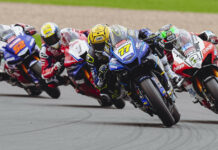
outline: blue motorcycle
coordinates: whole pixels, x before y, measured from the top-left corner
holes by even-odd
[[[109,70],[116,74],[118,82],[124,86],[126,91],[127,91],[132,99],[132,102],[136,108],[137,107],[146,112],[152,116],[155,114],[158,116],[165,126],[169,127],[177,123],[180,119],[180,115],[174,103],[174,94],[173,89],[169,89],[169,84],[167,76],[165,75],[162,66],[158,63],[159,58],[155,55],[151,55],[148,45],[144,42],[135,38],[128,36],[125,38],[120,35],[111,39],[112,44],[110,49],[111,57],[109,64]]]
[[[27,93],[31,96],[36,96],[40,95],[42,91],[44,91],[50,96],[53,98],[58,98],[60,95],[60,90],[57,88],[52,88],[47,85],[44,79],[42,79],[41,74],[41,63],[39,57],[39,49],[33,37],[22,33],[16,36],[14,32],[11,30],[7,30],[2,33],[1,34],[2,40],[4,40],[7,44],[3,47],[4,51],[4,58],[6,63],[5,68],[7,72],[15,82],[14,86],[15,85],[25,89]]]

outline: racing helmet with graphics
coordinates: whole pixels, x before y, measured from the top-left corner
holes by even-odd
[[[166,25],[159,29],[161,40],[162,38],[161,43],[161,45],[164,49],[168,51],[172,51],[173,48],[179,49],[179,43],[178,38],[179,34],[179,30],[176,26],[169,24]]]
[[[106,25],[98,24],[94,26],[91,30],[88,37],[88,43],[92,46],[95,51],[96,52],[100,52],[101,54],[104,50],[105,46],[105,44],[108,44],[109,38],[109,27]]]
[[[47,45],[55,49],[59,49],[60,47],[60,41],[61,35],[59,27],[54,23],[50,22],[43,24],[41,28],[41,37],[45,43]]]

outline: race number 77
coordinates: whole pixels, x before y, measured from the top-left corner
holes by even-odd
[[[122,56],[126,53],[129,52],[130,44],[128,44],[126,45],[121,48],[120,48],[118,52],[119,52],[120,56]]]

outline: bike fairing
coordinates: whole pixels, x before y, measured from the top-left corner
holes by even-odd
[[[211,101],[211,97],[210,96],[211,94],[209,90],[209,97],[208,94],[208,86],[209,82],[206,82],[214,78],[217,80],[217,68],[218,68],[216,63],[217,59],[217,50],[215,46],[211,43],[206,41],[204,41],[197,36],[190,33],[184,30],[180,31],[189,34],[188,39],[188,41],[186,42],[181,41],[180,47],[184,47],[182,49],[183,51],[176,50],[176,49],[172,51],[174,59],[173,66],[173,70],[180,75],[184,77],[183,87],[189,92],[191,96],[195,97],[197,99],[196,102],[199,102],[206,107],[216,112],[218,111],[217,102],[215,101]],[[189,50],[191,47],[192,51]],[[188,53],[184,52],[188,51]],[[189,46],[184,46],[187,45]]]
[[[64,51],[65,58],[64,61],[64,65],[67,69],[68,75],[72,77],[73,77],[74,80],[80,81],[83,73],[80,72],[80,71],[87,63],[85,62],[83,57],[85,57],[89,48],[89,46],[87,42],[87,38],[85,38],[81,36],[79,39],[75,39],[69,43],[69,45]]]
[[[115,44],[115,49],[112,46],[110,50],[110,51],[112,55],[109,63],[109,69],[112,71],[121,70],[126,69],[130,71],[134,69],[137,65],[136,66],[132,68],[128,67],[128,65],[137,59],[139,66],[142,62],[141,61],[144,56],[145,59],[147,55],[148,56],[150,52],[148,44],[146,44],[146,43],[136,39],[131,38],[133,37],[128,36],[127,40],[124,42],[122,41],[118,41],[118,45],[119,43],[120,42],[125,43],[125,45],[121,47],[117,47],[117,49]],[[166,94],[166,92],[160,83],[153,77],[151,77],[151,78],[155,83],[160,91],[160,92],[164,97]],[[132,44],[129,46],[130,50],[127,50],[128,55],[122,58],[121,54],[118,53],[120,49],[121,49],[127,45],[130,44]],[[139,83],[140,82],[146,78],[150,78],[146,76],[139,79]],[[146,105],[150,104],[143,98],[144,99],[140,99],[144,102],[142,103],[146,102]],[[139,45],[136,48],[138,49],[134,49],[135,45]],[[132,42],[128,42],[129,39]],[[125,83],[121,83],[124,85],[125,85]],[[128,56],[131,55],[131,57]],[[130,54],[132,53],[133,55]],[[156,63],[157,65],[157,62]]]
[[[109,67],[111,71],[114,70],[121,69],[116,67],[117,66],[122,66],[121,63],[126,64],[128,64],[132,62],[137,58],[138,59],[138,63],[141,64],[141,58],[145,56],[145,55],[149,53],[148,45],[144,42],[143,43],[144,44],[139,44],[139,46],[137,50],[132,47],[136,47],[134,46],[138,44],[138,43],[142,43],[142,42],[138,40],[136,40],[134,41],[132,37],[129,36],[128,38],[129,38],[131,42],[129,43],[127,39],[125,42],[126,43],[128,43],[129,47],[130,50],[126,50],[125,53],[127,56],[123,57],[124,56],[119,56],[119,50],[123,48],[118,47],[114,49],[115,48],[111,47],[110,51],[113,55],[114,56],[118,59],[117,63],[114,62],[117,62],[113,60],[109,62]],[[129,69],[131,69],[127,66],[124,66]],[[127,53],[131,53],[129,54],[127,55]],[[143,55],[140,55],[141,54]]]
[[[203,41],[198,37],[196,35],[192,35],[186,31],[185,30],[181,30],[181,32],[184,32],[190,36],[187,36],[188,40],[187,42],[180,40],[181,45],[180,43],[181,50],[173,50],[173,56],[174,60],[176,57],[177,63],[183,63],[183,59],[185,63],[183,66],[178,64],[176,65],[175,63],[173,66],[174,71],[179,74],[181,74],[187,77],[191,77],[189,75],[182,73],[180,69],[186,66],[186,69],[194,67],[197,68],[201,68],[201,66],[204,60],[202,60],[204,56],[208,54],[209,50],[213,49],[214,47],[215,46],[209,43],[205,45]],[[205,50],[201,52],[200,48],[202,49],[206,48]],[[181,62],[180,60],[181,58]],[[214,58],[214,55],[213,56]]]
[[[30,36],[26,35],[19,35],[19,36],[5,46],[6,51],[4,53],[4,57],[8,64],[13,64],[18,63],[18,64],[25,60],[29,55],[30,54],[35,52],[36,51],[35,47],[36,45],[34,38]]]
[[[4,47],[4,58],[9,68],[11,68],[13,65],[14,67],[23,63],[26,61],[28,61],[27,58],[38,50],[38,48],[33,37],[32,37],[28,35],[23,34],[19,35]],[[32,79],[34,83],[38,83],[39,81],[34,75],[29,68],[28,70],[27,68],[26,73],[27,73],[31,76],[31,80]],[[37,61],[34,61],[29,64],[29,67],[33,65]]]

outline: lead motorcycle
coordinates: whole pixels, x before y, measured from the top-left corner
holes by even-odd
[[[41,63],[39,57],[39,49],[35,42],[35,39],[31,36],[27,35],[23,33],[17,36],[16,36],[12,30],[8,30],[4,32],[3,32],[1,36],[4,40],[5,38],[7,44],[3,47],[4,51],[5,69],[8,74],[13,81],[13,85],[15,85],[19,87],[24,88],[28,94],[28,95],[33,96],[37,96],[41,94],[44,90],[50,97],[54,98],[58,98],[60,95],[60,90],[57,88],[52,88],[47,85],[44,79],[42,79],[41,74]]]
[[[172,53],[174,61],[172,67],[174,71],[178,74],[184,78],[178,83],[177,87],[182,87],[187,90],[195,98],[197,94],[202,98],[196,99],[195,103],[199,103],[209,109],[218,114],[218,66],[218,56],[216,47],[212,43],[204,41],[197,36],[190,33],[185,30],[180,30],[178,37],[178,44],[179,50],[173,49]]]
[[[130,95],[133,100],[132,102],[135,106],[140,108],[143,111],[153,116],[154,114],[157,115],[165,126],[170,127],[175,124],[180,120],[180,115],[175,105],[174,96],[175,96],[172,90],[166,89],[169,87],[166,85],[167,79],[161,74],[163,71],[163,67],[157,62],[158,58],[153,55],[151,55],[147,44],[144,42],[135,38],[129,37],[125,38],[125,34],[122,38],[122,32],[119,36],[111,39],[112,43],[112,47],[109,51],[112,53],[112,57],[110,60],[109,66],[110,70],[114,72],[117,76],[119,82],[123,85]]]
[[[125,105],[124,101],[122,99],[114,101],[107,95],[102,93],[98,90],[94,84],[94,81],[89,67],[86,61],[86,55],[89,49],[88,45],[87,40],[82,39],[78,39],[69,43],[69,48],[66,48],[64,51],[65,56],[64,65],[67,70],[68,76],[69,77],[71,81],[71,85],[80,93],[84,95],[89,96],[94,98],[98,101],[101,106],[110,106],[114,104],[116,108],[122,109]]]

